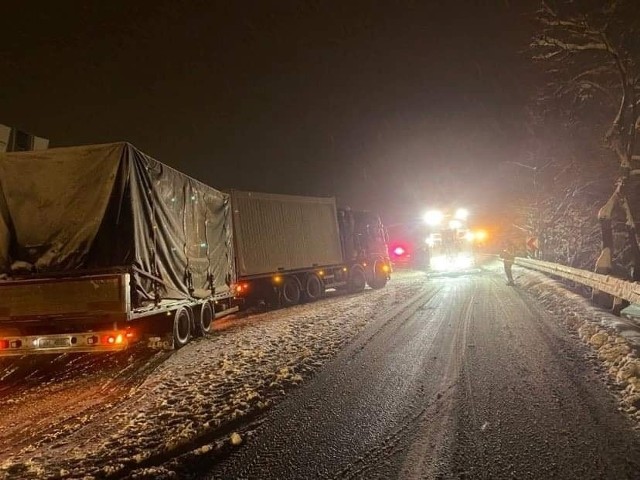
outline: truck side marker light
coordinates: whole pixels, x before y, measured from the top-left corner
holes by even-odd
[[[347,272],[348,271],[347,267],[343,267],[343,270],[342,268],[343,272]]]
[[[273,279],[274,283],[281,283],[282,281],[282,277],[278,275],[276,276],[274,276]]]
[[[383,265],[382,270],[384,271],[382,272],[388,273],[389,271],[389,266],[387,265]]]
[[[319,276],[323,276],[324,275],[324,271],[322,270],[321,269],[318,273]]]
[[[115,344],[122,344],[123,342],[123,336],[122,334],[118,334],[115,338]]]
[[[128,331],[125,336],[127,337],[125,338],[133,338],[135,335],[133,331]]]
[[[361,265],[363,265],[363,267],[367,267],[367,263],[365,262]]]

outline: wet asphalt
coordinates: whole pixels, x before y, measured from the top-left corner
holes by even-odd
[[[431,288],[371,325],[316,376],[277,407],[266,418],[248,442],[201,477],[206,478],[294,479],[328,478],[433,479],[640,479],[640,439],[629,420],[617,411],[617,403],[589,349],[521,288],[506,286],[502,278],[488,271],[471,275],[428,279]]]

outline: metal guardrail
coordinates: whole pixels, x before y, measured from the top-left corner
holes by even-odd
[[[516,257],[515,264],[524,267],[568,279],[633,303],[640,303],[640,283],[636,283],[623,280],[609,276],[544,261]]]

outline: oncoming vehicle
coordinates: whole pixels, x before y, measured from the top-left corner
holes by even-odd
[[[473,233],[467,226],[468,210],[459,208],[452,216],[439,211],[430,211],[425,216],[426,223],[431,227],[431,231],[425,241],[429,250],[429,270],[435,273],[462,272],[473,269],[475,265],[474,243],[477,234]]]
[[[445,229],[437,233],[432,233],[427,240],[430,251],[430,269],[435,272],[455,272],[467,270],[473,268],[475,264],[475,260],[471,241],[467,236],[467,232],[455,229]]]

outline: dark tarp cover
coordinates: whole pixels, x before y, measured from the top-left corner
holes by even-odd
[[[189,177],[153,159],[126,143],[60,148],[40,151],[0,154],[0,274],[10,277],[25,267],[39,273],[119,267],[134,268],[134,307],[154,298],[154,287],[149,275],[161,278],[163,283],[159,291],[161,298],[176,299],[207,295],[212,286],[217,294],[227,291],[233,278],[233,260],[229,196]]]

